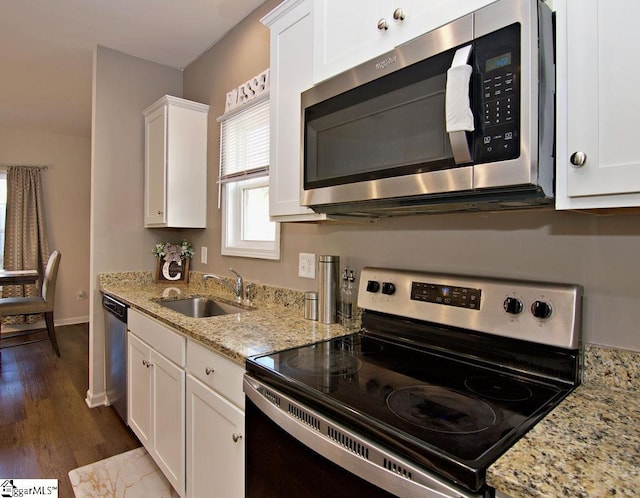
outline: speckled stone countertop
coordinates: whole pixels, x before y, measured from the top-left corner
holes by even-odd
[[[104,273],[99,275],[99,286],[102,291],[115,297],[178,331],[223,354],[243,366],[248,356],[280,350],[332,338],[351,333],[339,324],[326,325],[315,321],[304,319],[303,308],[304,292],[256,284],[251,312],[206,318],[192,318],[158,304],[159,299],[176,299],[197,296],[208,296],[234,304],[231,292],[214,280],[203,281],[201,272],[191,272],[188,284],[155,283],[152,272],[125,272],[121,273]]]
[[[585,349],[585,370],[583,383],[506,453],[487,472],[487,482],[505,495],[515,498],[526,497],[568,497],[640,496],[640,398],[640,353],[588,345]]]

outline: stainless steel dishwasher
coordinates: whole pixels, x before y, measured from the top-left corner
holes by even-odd
[[[105,357],[106,389],[107,403],[113,405],[120,417],[127,423],[127,385],[126,381],[127,363],[127,312],[128,306],[107,295],[103,295],[103,307],[105,311],[105,335],[106,353]]]

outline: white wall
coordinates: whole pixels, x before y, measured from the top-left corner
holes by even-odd
[[[101,304],[101,295],[97,288],[96,275],[102,272],[128,270],[152,270],[155,266],[155,259],[151,253],[152,247],[163,233],[143,229],[144,137],[144,123],[142,111],[165,94],[182,96],[182,72],[103,47],[97,47],[94,54],[91,174],[91,246],[90,275],[91,279],[89,377],[88,405],[95,406],[104,403],[104,319]]]
[[[55,323],[59,325],[87,322],[89,313],[89,302],[87,298],[89,287],[89,219],[90,197],[90,137],[60,134],[43,131],[6,127],[0,127],[0,164],[34,164],[47,165],[48,169],[42,172],[44,213],[47,225],[49,247],[51,251],[58,249],[63,254],[56,289],[56,300],[54,313]],[[78,300],[77,295],[80,291],[85,293],[84,299]]]

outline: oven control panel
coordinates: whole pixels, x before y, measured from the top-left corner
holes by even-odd
[[[450,306],[454,306],[474,310],[479,310],[481,301],[482,290],[466,287],[461,287],[431,283],[417,282],[412,282],[410,299],[420,301]]]
[[[367,267],[362,269],[358,299],[358,306],[363,309],[496,335],[573,349],[578,347],[582,296],[582,287],[577,285],[442,274]]]

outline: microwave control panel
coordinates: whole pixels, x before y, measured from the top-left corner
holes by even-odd
[[[480,98],[475,99],[476,104],[475,159],[476,164],[514,159],[520,156],[520,86],[519,82],[520,72],[520,24],[514,24],[478,39],[474,43],[474,57],[475,71],[474,91]]]

